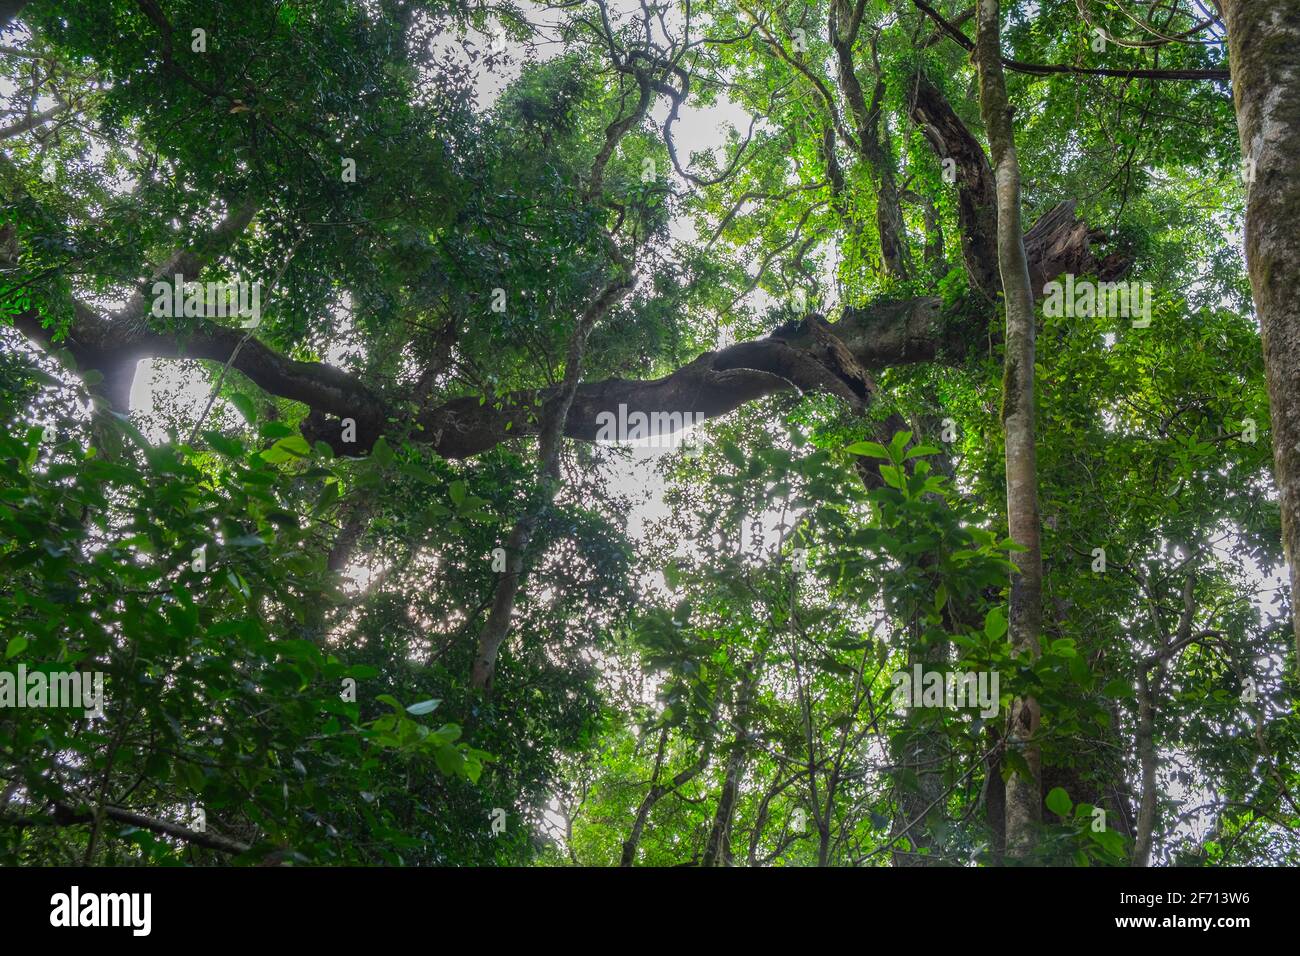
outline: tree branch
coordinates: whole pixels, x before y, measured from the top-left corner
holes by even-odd
[[[1178,70],[1089,68],[1057,64],[1032,64],[999,56],[1000,65],[1013,71],[1040,76],[1064,74],[1115,77],[1127,79],[1141,78],[1163,80],[1205,80],[1227,82],[1231,76],[1229,70],[1216,69],[1200,70]],[[914,4],[923,12],[934,20],[947,35],[969,52],[974,51],[976,45],[962,31],[946,20],[924,0],[913,0]]]
[[[102,815],[110,819],[166,836],[183,840],[191,844],[235,855],[247,853],[251,847],[238,841],[209,833],[196,831],[180,825],[114,806],[103,806]],[[71,826],[95,822],[96,814],[92,811],[80,811],[68,804],[56,802],[52,806],[53,812],[50,817],[35,817],[0,815],[0,823],[21,827],[28,826]]]

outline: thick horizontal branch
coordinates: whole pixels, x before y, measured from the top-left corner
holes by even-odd
[[[6,127],[0,129],[0,140],[14,137],[40,126],[70,109],[70,105],[61,103],[40,113],[33,113],[18,121]]]
[[[937,360],[961,361],[972,342],[983,340],[984,323],[959,314],[945,314],[938,298],[923,297],[899,302],[880,302],[866,308],[845,308],[839,321],[829,325],[813,318],[785,326],[766,337],[703,354],[670,374],[654,380],[610,379],[579,384],[565,424],[567,438],[597,440],[604,415],[654,415],[655,434],[671,434],[691,422],[721,416],[753,400],[784,391],[826,392],[857,406],[868,401],[860,375],[895,366]],[[187,330],[161,331],[119,315],[101,315],[82,303],[75,303],[73,324],[64,343],[82,371],[93,369],[103,373],[102,393],[118,410],[126,410],[135,364],[143,358],[201,359],[230,365],[270,394],[304,403],[312,410],[301,428],[308,439],[324,441],[339,454],[362,455],[390,428],[408,429],[410,420],[398,405],[354,376],[328,364],[291,359],[250,337],[231,361],[245,332],[207,319],[190,319]],[[482,453],[505,441],[534,435],[559,392],[555,387],[491,397],[465,396],[427,407],[415,415],[412,440],[432,446],[443,458],[458,459]],[[1063,271],[1112,277],[1127,264],[1116,256],[1097,262],[1089,247],[1096,234],[1075,217],[1073,203],[1064,203],[1049,212],[1024,236],[1036,288]],[[55,344],[34,309],[15,316],[15,326],[44,346]]]
[[[621,405],[629,416],[637,412],[658,416],[657,434],[680,431],[689,413],[694,419],[718,417],[756,399],[788,390],[834,392],[852,403],[857,400],[849,387],[822,360],[822,348],[803,321],[774,332],[771,336],[702,355],[667,376],[652,380],[611,379],[579,385],[570,409],[564,434],[573,439],[596,440],[600,432],[602,412],[618,415]],[[829,326],[864,368],[873,370],[936,359],[946,343],[963,350],[957,328],[945,331],[940,299],[920,298],[860,310],[846,309],[841,320]],[[535,434],[541,413],[557,392],[552,389],[539,392],[516,392],[484,404],[474,397],[459,398],[427,411],[417,419],[425,437],[444,458],[462,458],[481,453],[510,438]],[[339,432],[318,418],[311,437],[329,440]],[[347,447],[331,442],[341,452]]]
[[[94,369],[104,374],[103,394],[115,408],[126,411],[136,363],[145,358],[200,359],[226,363],[244,336],[243,330],[200,319],[193,328],[179,332],[140,331],[137,324],[100,316],[79,304],[66,340],[57,344],[68,349],[82,371]],[[252,337],[243,346],[233,366],[269,393],[305,403],[313,408],[340,417],[351,417],[369,424],[382,420],[387,409],[379,396],[350,374],[324,363],[299,361],[285,356]],[[52,330],[43,327],[38,313],[34,309],[15,315],[14,324],[21,331],[46,346],[51,346]]]
[[[249,846],[240,842],[213,834],[196,830],[114,806],[102,807],[102,817],[163,835],[183,840],[190,844],[237,855],[248,852]],[[15,826],[70,826],[95,823],[95,814],[88,810],[83,811],[63,803],[55,803],[50,817],[37,817],[0,815],[0,823]]]

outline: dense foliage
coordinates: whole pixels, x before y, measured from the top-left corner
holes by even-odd
[[[34,0],[6,30],[0,52],[0,457],[0,668],[104,673],[103,716],[74,707],[0,708],[0,863],[732,865],[1300,864],[1300,729],[1261,343],[1240,248],[1242,171],[1222,33],[1191,2],[1004,0],[1006,60],[1070,69],[1008,72],[1028,225],[1065,207],[1060,241],[1036,259],[1034,280],[1115,278],[1150,290],[1148,322],[1039,309],[1037,450],[1044,572],[1041,656],[1011,654],[1006,588],[1020,546],[1008,536],[997,253],[980,239],[979,162],[954,162],[936,143],[936,115],[983,139],[964,2],[935,0],[478,3],[471,0]],[[1043,823],[1032,855],[1004,856],[1000,801],[1007,778],[1031,772],[1005,731],[1010,701],[1029,696],[1041,705]],[[658,377],[664,412],[700,411],[688,444],[661,450],[593,441],[592,412],[644,407]],[[154,281],[263,282],[260,322],[151,311]],[[995,674],[993,710],[896,703],[897,673]],[[506,635],[481,682],[483,639],[507,594]],[[568,436],[547,459],[548,425]]]

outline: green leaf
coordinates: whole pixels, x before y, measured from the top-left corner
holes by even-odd
[[[259,431],[260,436],[265,439],[273,440],[289,436],[296,434],[295,429],[291,426],[284,422],[278,421],[269,421],[260,426]]]
[[[1131,685],[1127,681],[1120,679],[1113,679],[1104,686],[1101,692],[1103,697],[1118,699],[1134,697],[1134,691]]]
[[[8,640],[5,656],[7,660],[15,657],[22,652],[28,646],[29,642],[28,637],[17,635]]]
[[[64,382],[54,376],[35,366],[30,366],[25,369],[26,374],[41,384],[51,387],[58,388],[64,388]]]
[[[211,447],[223,456],[237,460],[243,459],[245,453],[245,449],[242,443],[237,440],[229,438],[216,431],[205,431],[203,435]]]
[[[939,454],[942,450],[934,445],[918,445],[907,451],[904,460],[920,456]]]
[[[371,456],[374,462],[381,468],[388,468],[393,463],[394,457],[393,451],[383,436],[380,436],[376,441],[372,447]]]
[[[425,508],[420,519],[427,525],[431,525],[439,519],[446,517],[452,513],[448,508],[437,502],[430,502]]]
[[[1076,654],[1069,659],[1068,670],[1072,679],[1077,684],[1086,687],[1091,686],[1091,672],[1088,666],[1086,658]]]
[[[439,479],[423,467],[409,462],[404,462],[399,465],[399,471],[408,477],[425,484],[436,485],[440,483]]]
[[[1003,751],[1002,762],[1002,777],[1004,781],[1009,780],[1012,775],[1016,774],[1026,779],[1033,779],[1033,774],[1027,762],[1021,753],[1012,749],[1007,749]]]
[[[435,752],[435,761],[440,771],[450,777],[459,776],[464,769],[465,759],[458,749],[453,746],[449,745],[438,748]]]
[[[430,713],[435,710],[441,701],[437,699],[430,699],[411,705],[406,708],[406,712],[413,716],[420,716]]]
[[[465,482],[459,480],[452,483],[448,490],[451,499],[456,508],[459,510],[466,499],[467,493],[467,487]]]
[[[1069,658],[1077,657],[1078,653],[1073,638],[1060,638],[1052,642],[1050,646],[1051,652],[1058,656]]]
[[[256,406],[252,398],[241,392],[236,392],[229,397],[230,402],[244,418],[250,425],[256,421]]]
[[[907,444],[912,438],[912,432],[908,431],[900,431],[895,434],[890,443],[889,450],[891,459],[897,461],[902,461],[905,449]]]
[[[119,430],[125,433],[136,445],[147,453],[153,450],[153,446],[134,424],[128,415],[116,412],[111,412],[109,418]]]
[[[1066,791],[1060,787],[1055,787],[1047,795],[1045,801],[1047,808],[1061,817],[1069,817],[1073,804]]]
[[[278,440],[271,448],[261,453],[262,458],[268,463],[275,464],[298,458],[304,458],[310,455],[312,449],[304,437],[295,434]]]
[[[889,460],[891,456],[884,446],[878,443],[870,441],[859,441],[850,445],[845,449],[848,453],[861,456],[879,458]]]
[[[1008,631],[1008,622],[1004,611],[1001,606],[996,606],[989,611],[985,620],[984,631],[989,640],[998,640]]]
[[[878,468],[883,479],[888,486],[898,489],[903,488],[904,476],[903,470],[900,466],[892,465],[882,465]]]
[[[339,499],[339,486],[337,481],[328,481],[324,485],[316,503],[313,509],[313,514],[318,514],[330,507]]]

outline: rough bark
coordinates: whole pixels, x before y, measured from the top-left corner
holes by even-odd
[[[1013,655],[1038,657],[1041,622],[1041,561],[1034,422],[1035,314],[1029,264],[1020,223],[1020,174],[1000,52],[999,0],[978,0],[976,58],[979,76],[981,107],[989,137],[997,190],[998,259],[1006,312],[1006,330],[1002,420],[1004,430],[1009,534],[1026,549],[1014,557],[1019,572],[1012,575],[1008,637]],[[1017,773],[1008,780],[1006,791],[1006,853],[1013,858],[1025,858],[1032,851],[1041,814],[1041,751],[1035,739],[1039,723],[1039,704],[1028,695],[1013,702],[1007,744],[1024,758],[1030,774]]]
[[[1154,679],[1146,668],[1139,668],[1137,690],[1139,712],[1136,733],[1136,741],[1141,777],[1140,787],[1141,797],[1137,821],[1137,832],[1132,858],[1132,865],[1136,867],[1149,866],[1158,807],[1157,770],[1157,756],[1154,734],[1154,722],[1155,708],[1154,695],[1157,691],[1163,674],[1163,664],[1157,665],[1160,671]]]
[[[1290,573],[1294,637],[1300,662],[1300,614],[1295,614],[1296,596],[1300,594],[1300,296],[1300,231],[1295,227],[1300,210],[1300,48],[1300,0],[1223,0],[1222,9],[1227,27],[1234,100],[1248,186],[1245,229],[1246,260],[1262,337],[1271,416],[1275,476],[1280,498],[1283,542]]]
[[[1001,866],[1004,860],[1006,841],[1006,784],[1002,777],[1002,758],[1000,748],[992,751],[985,761],[984,809],[985,819],[989,829],[989,856],[991,865]],[[998,728],[991,726],[987,728],[987,737],[991,745],[997,744],[999,737]]]
[[[608,379],[578,385],[564,428],[565,437],[591,441],[598,436],[598,414],[626,405],[629,413],[693,413],[717,418],[754,399],[794,389],[844,391],[843,383],[811,356],[819,341],[805,323],[793,323],[768,336],[703,354],[665,377],[651,380]],[[67,349],[81,371],[97,370],[105,377],[100,389],[115,409],[126,411],[136,363],[145,358],[190,358],[226,363],[244,336],[244,330],[203,319],[189,319],[183,331],[160,331],[123,313],[107,316],[80,302],[73,302],[74,317],[66,338],[57,343],[34,307],[14,317],[15,327],[41,346]],[[323,440],[339,454],[365,455],[379,436],[411,427],[399,401],[386,398],[358,378],[328,364],[291,359],[252,337],[246,341],[231,366],[270,394],[302,402],[312,409],[302,429],[310,440]],[[874,371],[895,366],[937,360],[961,361],[973,344],[987,342],[983,321],[944,313],[939,299],[926,297],[847,309],[830,327],[863,368]],[[416,415],[411,440],[429,445],[444,458],[460,459],[479,454],[509,440],[538,434],[540,420],[560,397],[559,387],[506,394],[482,405],[475,395],[429,404]],[[1089,263],[1077,272],[1114,270],[1111,260],[1095,261],[1089,247],[1090,232],[1071,212],[1059,208],[1044,214],[1052,228],[1035,227],[1025,237],[1030,256],[1041,255],[1049,279],[1057,265],[1069,260]],[[354,419],[357,441],[344,445],[340,419]],[[180,262],[182,276],[198,278],[198,260]]]
[[[876,219],[884,269],[887,275],[906,278],[909,273],[906,237],[892,154],[881,128],[881,106],[885,92],[884,80],[878,77],[869,106],[855,69],[853,48],[859,34],[866,0],[835,0],[831,7],[828,37],[836,55],[838,84],[856,128],[856,139],[850,144],[868,162],[876,192]]]
[[[972,286],[993,298],[1000,288],[997,263],[996,228],[996,189],[992,170],[981,145],[970,132],[939,89],[918,71],[908,83],[908,107],[911,118],[916,122],[940,161],[952,160],[954,181],[958,195],[958,219],[963,262]]]
[[[739,730],[725,765],[725,773],[705,851],[703,865],[708,867],[729,866],[732,859],[730,840],[735,807],[739,794],[740,779],[745,767],[747,757],[746,750],[747,741],[743,730]]]
[[[958,218],[963,263],[972,286],[993,299],[1001,289],[997,247],[997,200],[995,178],[984,150],[938,88],[920,71],[913,75],[908,85],[908,109],[940,161],[953,160],[953,177],[958,199]],[[1130,260],[1118,250],[1100,258],[1093,253],[1092,243],[1106,240],[1106,232],[1092,229],[1076,217],[1076,203],[1067,200],[1045,213],[1024,236],[1032,289],[1037,297],[1049,280],[1064,273],[1083,275],[1095,273],[1110,281],[1126,272]]]

